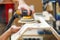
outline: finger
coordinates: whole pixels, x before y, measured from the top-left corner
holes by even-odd
[[[35,12],[35,10],[32,10],[32,14],[36,13]]]
[[[21,29],[21,27],[16,27],[16,29]]]
[[[21,28],[22,27],[17,27],[15,31],[18,32]]]
[[[12,25],[11,28],[15,28],[16,26],[17,25]]]
[[[22,27],[17,27],[16,25],[12,25],[11,28],[16,29],[20,29]]]
[[[28,13],[28,15],[30,15],[30,11],[31,10],[27,9]]]

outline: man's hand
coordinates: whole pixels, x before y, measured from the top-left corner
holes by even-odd
[[[19,27],[18,27],[14,25],[12,26],[4,33],[0,36],[0,40],[7,40],[9,36],[10,37],[13,33],[19,32],[17,31],[21,28]]]
[[[22,12],[21,10],[27,10],[28,11],[28,15],[30,15],[30,10],[31,10],[33,14],[35,11],[36,10],[32,10],[27,4],[22,4],[18,6],[18,9]]]
[[[20,28],[21,27],[18,27],[14,25],[12,26],[11,26],[10,30],[12,34],[18,32]]]

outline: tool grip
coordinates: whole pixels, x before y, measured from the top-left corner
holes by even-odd
[[[15,16],[14,14],[8,23],[6,27],[5,31],[9,29],[11,26],[14,20],[14,19],[18,18],[18,15],[16,13]]]

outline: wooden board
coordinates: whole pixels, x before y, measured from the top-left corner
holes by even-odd
[[[37,12],[42,12],[43,10],[43,5],[42,0],[25,0],[25,2],[29,5],[34,5],[36,13]]]

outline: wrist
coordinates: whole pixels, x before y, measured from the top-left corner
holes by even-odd
[[[26,4],[20,4],[18,7],[18,9],[24,8],[25,9],[30,9],[30,7]]]
[[[12,34],[12,29],[10,29],[12,28],[8,29],[8,33]]]

